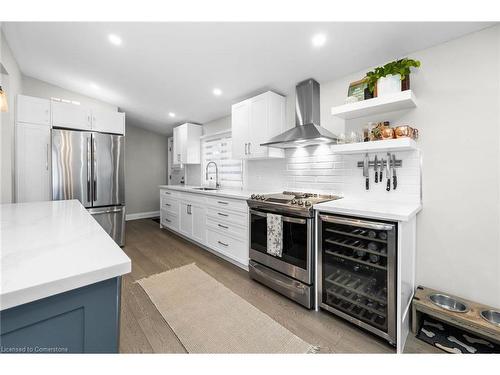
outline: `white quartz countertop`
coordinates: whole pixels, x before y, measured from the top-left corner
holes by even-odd
[[[0,205],[0,231],[1,247],[0,256],[1,266],[0,310],[6,309],[125,274],[131,272],[131,260],[77,200],[54,201]]]
[[[382,219],[398,221],[408,221],[418,213],[422,208],[421,204],[413,204],[394,202],[373,202],[353,199],[348,197],[343,198],[338,200],[321,203],[314,205],[314,209],[318,211],[333,213],[363,217],[375,219]]]
[[[244,190],[229,189],[205,190],[197,190],[196,188],[201,186],[169,185],[160,185],[159,188],[162,189],[167,189],[180,191],[184,192],[201,194],[205,195],[222,197],[229,198],[240,199],[244,200],[249,199],[252,194],[263,194],[262,190],[259,192]]]

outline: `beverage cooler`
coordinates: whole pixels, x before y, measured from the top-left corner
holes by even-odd
[[[394,345],[396,341],[396,315],[397,223],[384,221],[363,219],[338,215],[320,213],[318,219],[318,306],[350,321],[384,338]]]

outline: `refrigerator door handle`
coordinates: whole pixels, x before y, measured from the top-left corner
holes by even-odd
[[[93,146],[93,195],[93,201],[97,201],[98,198],[97,193],[97,153],[96,140],[93,136],[92,138]]]
[[[91,180],[91,147],[90,143],[91,139],[89,136],[87,139],[87,201],[91,203],[91,183],[90,178]]]

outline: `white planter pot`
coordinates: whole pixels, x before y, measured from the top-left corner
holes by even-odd
[[[397,74],[398,75],[390,75],[382,77],[377,80],[377,95],[378,97],[395,94],[401,91],[401,75]]]

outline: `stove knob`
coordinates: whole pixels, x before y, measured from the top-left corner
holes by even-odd
[[[256,194],[254,198],[258,200],[259,198],[260,200],[260,195],[258,194]]]
[[[297,202],[299,206],[303,206],[304,205],[304,201],[300,200]]]
[[[261,195],[260,198],[261,200],[265,200],[266,199],[264,195]]]
[[[254,195],[253,193],[251,196],[251,199],[255,199],[256,197],[255,193]]]
[[[310,201],[305,201],[305,206],[308,207],[312,205]]]
[[[294,199],[292,199],[291,202],[292,205],[297,204],[297,201]]]

